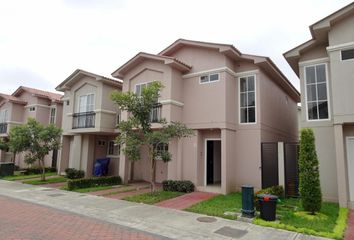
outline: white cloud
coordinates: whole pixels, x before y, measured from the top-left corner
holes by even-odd
[[[283,58],[282,53],[309,39],[310,35],[308,29],[309,25],[351,2],[347,0],[337,1],[326,0],[272,1],[241,1],[221,0],[215,1],[186,0],[172,1],[160,0],[144,1],[135,0],[125,1],[103,0],[61,0],[0,1],[0,75],[1,91],[10,93],[20,85],[27,85],[51,91],[72,72],[77,68],[82,68],[99,74],[108,75],[140,51],[157,53],[177,39],[182,38],[232,44],[242,52],[270,56],[297,88],[299,84],[297,78]]]

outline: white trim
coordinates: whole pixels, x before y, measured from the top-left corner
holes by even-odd
[[[235,73],[235,76],[238,77],[243,77],[251,75],[255,75],[260,72],[259,71],[258,69],[254,69],[256,70],[252,70],[241,72],[239,72]]]
[[[167,99],[165,100],[160,100],[159,103],[161,103],[163,105],[170,104],[182,107],[183,105],[184,107],[184,103],[171,99]]]
[[[95,111],[96,103],[96,94],[94,93],[90,93],[92,92],[88,93],[77,96],[77,104],[76,109],[77,107],[77,112],[75,113],[80,113],[80,97],[85,96],[86,96],[87,99],[87,96],[92,95],[93,95],[93,111]],[[87,101],[86,103],[86,109],[87,107]],[[87,110],[86,111],[87,113]]]
[[[94,112],[97,113],[104,113],[114,115],[118,114],[116,113],[118,112],[103,109],[95,109]]]
[[[238,123],[241,125],[250,125],[257,124],[257,113],[258,109],[257,102],[257,81],[256,74],[252,74],[254,75],[247,75],[238,77],[238,121],[239,119]],[[246,78],[250,77],[253,76],[254,78],[254,83],[255,103],[255,107],[254,105],[255,111],[255,122],[250,122],[242,123],[241,120],[241,104],[240,106],[241,101],[240,80],[242,78]]]
[[[63,101],[70,100],[70,97],[62,97],[61,100]]]
[[[222,67],[220,68],[212,69],[198,72],[182,75],[182,78],[186,79],[207,74],[214,73],[226,72],[230,74],[235,77],[243,76],[244,75],[256,74],[260,71],[257,69],[241,72],[236,72],[231,69],[227,67]]]
[[[329,46],[325,49],[329,52],[335,51],[338,50],[344,50],[349,49],[354,47],[354,41],[352,42],[350,42],[336,45],[330,46]]]
[[[349,198],[350,201],[354,201],[354,197],[353,198],[352,200],[351,194],[352,195],[354,196],[354,194],[354,193],[351,193],[351,187],[354,188],[354,186],[351,186],[354,182],[352,184],[351,181],[350,176],[352,176],[350,171],[350,167],[351,167],[349,163],[350,163],[350,160],[348,154],[349,156],[348,152],[349,146],[348,141],[349,139],[353,139],[354,141],[354,136],[347,136],[346,139],[346,156],[345,156],[347,160],[347,166],[348,182]],[[352,163],[353,165],[354,163],[354,162]],[[353,178],[352,181],[354,180]],[[354,157],[353,155],[352,157]]]
[[[324,57],[326,58],[321,58],[315,59],[304,61],[299,62],[298,65],[301,67],[309,65],[324,63],[329,62],[329,57]]]
[[[49,114],[49,124],[56,124],[57,112],[57,107],[55,106],[51,106]],[[52,109],[55,109],[54,121],[55,122],[51,123],[51,117]]]
[[[220,80],[220,73],[212,72],[211,73],[205,74],[200,75],[199,78],[199,84],[208,84],[216,82],[219,82]],[[210,81],[210,76],[213,75],[217,75],[218,77],[218,79],[216,80]],[[206,76],[208,77],[208,81],[206,82],[201,82],[201,77],[204,77],[202,76]]]
[[[27,105],[24,107],[25,109],[33,107],[40,107],[47,108],[51,108],[51,106],[40,104],[29,104],[31,105]]]
[[[134,86],[133,92],[136,94],[136,86],[139,85],[146,85],[146,86],[150,83],[154,82],[155,81],[150,81],[148,82],[136,83]],[[140,91],[140,96],[141,94],[141,89]]]
[[[204,141],[204,186],[207,186],[207,141],[220,141],[220,142],[222,145],[221,138],[205,138]],[[222,180],[222,175],[221,177]],[[220,173],[222,174],[222,172]]]
[[[22,122],[12,121],[8,121],[5,123],[12,124],[21,125],[25,123]]]
[[[310,65],[304,67],[303,69],[304,73],[304,80],[305,96],[305,100],[306,120],[309,122],[315,122],[328,121],[331,119],[330,104],[329,85],[329,84],[328,63],[320,63],[316,64]],[[325,65],[326,79],[327,97],[328,116],[328,118],[324,119],[309,119],[308,114],[308,104],[307,95],[307,83],[306,68],[309,67],[314,67],[319,65]],[[318,101],[318,96],[317,97],[317,103]],[[316,91],[317,95],[318,95],[317,90]]]

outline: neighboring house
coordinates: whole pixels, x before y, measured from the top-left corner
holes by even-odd
[[[294,71],[300,78],[302,95],[301,100],[302,109],[301,120],[301,128],[313,128],[316,139],[316,148],[319,160],[321,186],[324,200],[339,201],[341,206],[354,208],[354,83],[354,3],[351,4],[326,17],[310,26],[310,31],[312,35],[312,39],[283,54]]]
[[[12,95],[0,94],[0,137],[7,141],[9,132],[12,127],[26,123],[28,118],[33,118],[45,125],[54,124],[58,127],[61,127],[62,115],[62,108],[61,95],[28,87],[20,86]],[[45,165],[49,167],[50,166],[56,167],[57,159],[57,152],[55,151],[48,155],[45,160]],[[10,152],[0,151],[0,162],[6,162],[13,161],[14,155]],[[24,160],[24,154],[16,154],[15,164],[22,168],[28,167]]]
[[[119,157],[119,147],[113,142],[117,135],[116,126],[120,119],[120,113],[118,108],[111,99],[111,93],[116,90],[121,91],[122,85],[121,81],[108,78],[78,69],[74,72],[55,89],[64,92],[63,101],[63,121],[62,148],[59,155],[60,162],[58,165],[58,170],[61,174],[67,168],[74,168],[84,170],[86,178],[92,175],[95,160],[101,158],[110,158],[109,170],[108,174],[113,175],[118,175]]]
[[[267,57],[243,54],[232,45],[201,42],[179,39],[157,55],[145,53],[138,54],[111,74],[114,77],[123,79],[123,92],[131,91],[139,94],[148,83],[154,81],[161,81],[164,86],[157,104],[152,113],[153,128],[157,129],[161,126],[157,123],[162,117],[169,121],[180,121],[195,130],[195,135],[190,138],[172,141],[168,146],[162,146],[172,154],[172,161],[165,163],[157,161],[156,176],[158,182],[167,179],[178,179],[191,180],[200,189],[216,191],[223,193],[238,190],[244,184],[252,184],[257,190],[267,185],[261,180],[267,177],[276,178],[278,184],[278,163],[274,168],[271,174],[262,173],[268,163],[262,162],[261,149],[262,143],[275,142],[298,142],[297,104],[300,100],[299,93],[271,60]],[[122,153],[120,157],[119,174],[125,182],[132,180],[150,180],[150,173],[146,150],[142,149],[142,159],[132,164]],[[122,119],[127,119],[127,112],[122,112]]]

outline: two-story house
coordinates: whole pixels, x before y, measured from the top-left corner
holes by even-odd
[[[324,200],[339,201],[340,205],[346,207],[354,208],[354,82],[354,2],[347,6],[311,25],[310,30],[312,39],[284,53],[286,59],[300,79],[302,96],[301,101],[302,110],[300,124],[302,128],[312,128],[315,134],[316,142],[316,148],[319,160],[321,186]]]
[[[120,119],[120,113],[118,108],[111,99],[111,93],[116,90],[121,91],[122,85],[121,81],[108,78],[79,69],[75,71],[56,88],[56,90],[64,92],[62,99],[63,103],[63,115],[62,126],[63,130],[62,139],[62,148],[59,155],[60,161],[58,165],[58,172],[63,173],[67,167],[84,170],[86,178],[92,176],[94,164],[96,159],[105,158],[110,158],[109,169],[108,175],[118,175],[119,155],[119,147],[113,142],[117,135],[116,126]]]
[[[164,86],[160,94],[159,103],[152,112],[152,122],[164,118],[168,121],[177,121],[185,123],[188,127],[195,130],[195,135],[190,138],[172,141],[168,146],[162,146],[172,154],[172,161],[165,163],[161,161],[157,162],[156,177],[158,182],[167,179],[177,179],[190,180],[200,189],[216,191],[223,193],[234,191],[244,184],[251,184],[257,189],[262,188],[262,168],[266,163],[262,163],[261,144],[269,142],[296,142],[298,138],[297,115],[297,104],[300,100],[299,93],[271,60],[267,57],[244,54],[231,45],[202,42],[179,39],[158,54],[139,53],[112,73],[113,77],[123,79],[123,92],[131,91],[139,94],[148,83],[154,81],[160,81]],[[125,182],[131,180],[150,180],[149,167],[146,151],[142,149],[142,159],[133,164],[121,153],[119,164],[119,174]],[[122,119],[127,119],[127,112],[122,112]],[[159,129],[159,124],[154,122],[153,127]]]
[[[0,94],[0,137],[7,141],[9,132],[12,127],[26,123],[28,118],[33,118],[45,125],[54,124],[58,127],[61,127],[62,115],[62,107],[61,96],[62,95],[28,87],[20,86],[12,95]],[[13,158],[15,156],[10,152],[0,151],[0,162],[13,162],[20,167],[23,168],[27,167],[24,161],[24,154],[16,154],[15,162]],[[53,151],[50,155],[45,158],[45,165],[49,167],[50,166],[56,167],[57,161],[57,151]]]

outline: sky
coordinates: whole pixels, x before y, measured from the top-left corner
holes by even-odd
[[[202,41],[231,44],[243,53],[269,56],[298,90],[299,80],[281,54],[312,38],[308,26],[352,2],[351,0],[249,0],[245,1],[237,0],[148,0],[20,0],[0,0],[0,92],[10,94],[21,85],[52,91],[73,72],[78,68],[109,77],[111,73],[140,51],[156,54],[179,38]]]

